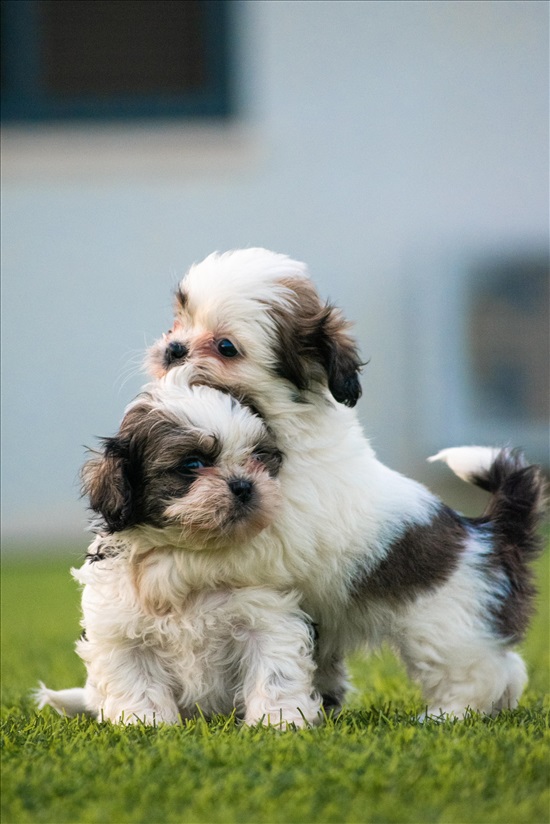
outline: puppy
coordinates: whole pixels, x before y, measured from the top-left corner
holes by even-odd
[[[534,590],[529,564],[540,548],[536,530],[542,507],[543,483],[539,468],[528,465],[517,452],[480,447],[454,448],[438,454],[458,475],[493,494],[483,516],[471,520],[449,509],[421,485],[380,464],[361,430],[353,408],[360,396],[360,358],[344,318],[336,308],[321,301],[303,264],[263,249],[249,249],[211,256],[191,268],[176,292],[176,318],[172,330],[153,345],[147,356],[147,368],[155,378],[177,370],[185,382],[223,388],[257,409],[267,423],[285,457],[279,474],[283,507],[266,533],[272,546],[259,573],[258,582],[298,589],[301,606],[318,627],[315,683],[327,706],[340,706],[347,689],[343,655],[360,646],[387,642],[401,655],[411,677],[421,685],[429,714],[463,714],[466,708],[491,713],[517,704],[527,678],[524,663],[512,648],[524,635],[532,609]],[[253,575],[246,553],[237,560]]]
[[[114,722],[173,723],[196,714],[198,705],[205,716],[236,711],[248,724],[299,725],[317,722],[320,701],[313,689],[313,634],[310,621],[299,607],[297,594],[280,581],[275,589],[262,570],[271,546],[262,537],[280,507],[279,473],[282,455],[261,419],[229,395],[207,387],[178,387],[173,374],[141,394],[126,412],[117,436],[105,439],[103,452],[84,465],[84,485],[92,508],[103,517],[103,533],[91,543],[85,564],[72,574],[82,585],[83,635],[76,647],[88,670],[86,688],[54,691],[42,686],[37,695],[39,706],[49,705],[70,715],[87,711]]]

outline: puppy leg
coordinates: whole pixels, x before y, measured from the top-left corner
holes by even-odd
[[[245,723],[253,725],[259,722],[285,729],[290,722],[299,727],[319,722],[321,701],[313,686],[315,667],[313,660],[313,639],[310,625],[305,615],[299,610],[296,597],[258,589],[250,589],[239,593],[238,622],[233,633],[241,648],[241,698],[245,713]]]
[[[497,713],[502,710],[507,709],[514,709],[517,705],[527,683],[527,673],[525,664],[523,660],[517,653],[511,652],[505,653],[506,675],[506,688],[501,696],[494,704],[493,709],[493,713]]]
[[[88,680],[85,688],[87,705],[96,708],[99,720],[109,720],[115,723],[131,724],[140,722],[152,725],[156,723],[176,723],[179,719],[178,710],[169,678],[157,657],[148,650],[114,646],[87,640],[77,643],[77,651],[86,663],[88,671]]]
[[[424,688],[424,692],[428,702],[428,716],[453,715],[460,718],[464,716],[469,709],[489,715],[494,715],[503,709],[512,709],[516,707],[526,682],[525,668],[522,660],[517,656],[520,665],[510,666],[509,656],[514,654],[489,649],[475,661],[470,660],[469,665],[453,666],[446,666],[440,671],[441,679],[437,684],[433,682],[433,671],[431,677],[419,679]]]
[[[527,679],[524,663],[518,655],[509,651],[498,638],[494,637],[472,609],[462,610],[460,606],[444,597],[439,604],[439,597],[433,597],[428,610],[424,608],[410,610],[395,641],[399,648],[410,676],[421,685],[430,716],[451,715],[462,717],[468,709],[490,714],[516,706]]]

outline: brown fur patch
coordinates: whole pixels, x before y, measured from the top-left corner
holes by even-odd
[[[373,599],[407,602],[414,599],[421,593],[432,590],[445,583],[456,569],[464,549],[467,534],[466,521],[442,503],[428,524],[411,524],[398,539],[389,546],[387,555],[374,570],[359,575],[354,583],[352,591],[354,598],[368,605]]]
[[[82,470],[81,474],[83,493],[88,495],[91,510],[101,513],[112,532],[116,530],[118,524],[126,523],[130,508],[130,499],[123,467],[123,457],[117,454],[106,446],[104,453],[87,461]]]
[[[310,281],[297,278],[284,278],[279,284],[290,290],[292,306],[288,308],[280,305],[268,306],[268,310],[276,325],[278,333],[275,348],[277,374],[290,381],[300,390],[308,390],[317,382],[325,382],[337,401],[353,407],[361,395],[361,389],[358,377],[361,365],[355,341],[348,333],[349,326],[338,309],[330,304],[323,304]]]

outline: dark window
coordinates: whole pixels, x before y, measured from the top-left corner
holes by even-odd
[[[542,256],[510,259],[480,266],[472,280],[470,326],[469,335],[474,397],[476,413],[493,420],[505,417],[517,421],[546,424],[550,413],[549,364],[549,262]]]
[[[45,120],[86,118],[105,119],[228,114],[228,0],[2,0],[2,116],[4,120]]]

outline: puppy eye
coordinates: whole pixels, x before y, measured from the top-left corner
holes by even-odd
[[[186,357],[188,353],[188,349],[184,344],[179,341],[174,340],[169,343],[167,347],[168,352],[171,360],[177,360],[182,359]]]
[[[237,349],[232,342],[228,339],[221,339],[217,344],[217,349],[220,354],[224,357],[228,358],[232,358],[238,355],[239,353]]]
[[[199,456],[190,456],[178,464],[177,470],[183,474],[191,474],[194,472],[206,467],[208,465],[205,459]]]

